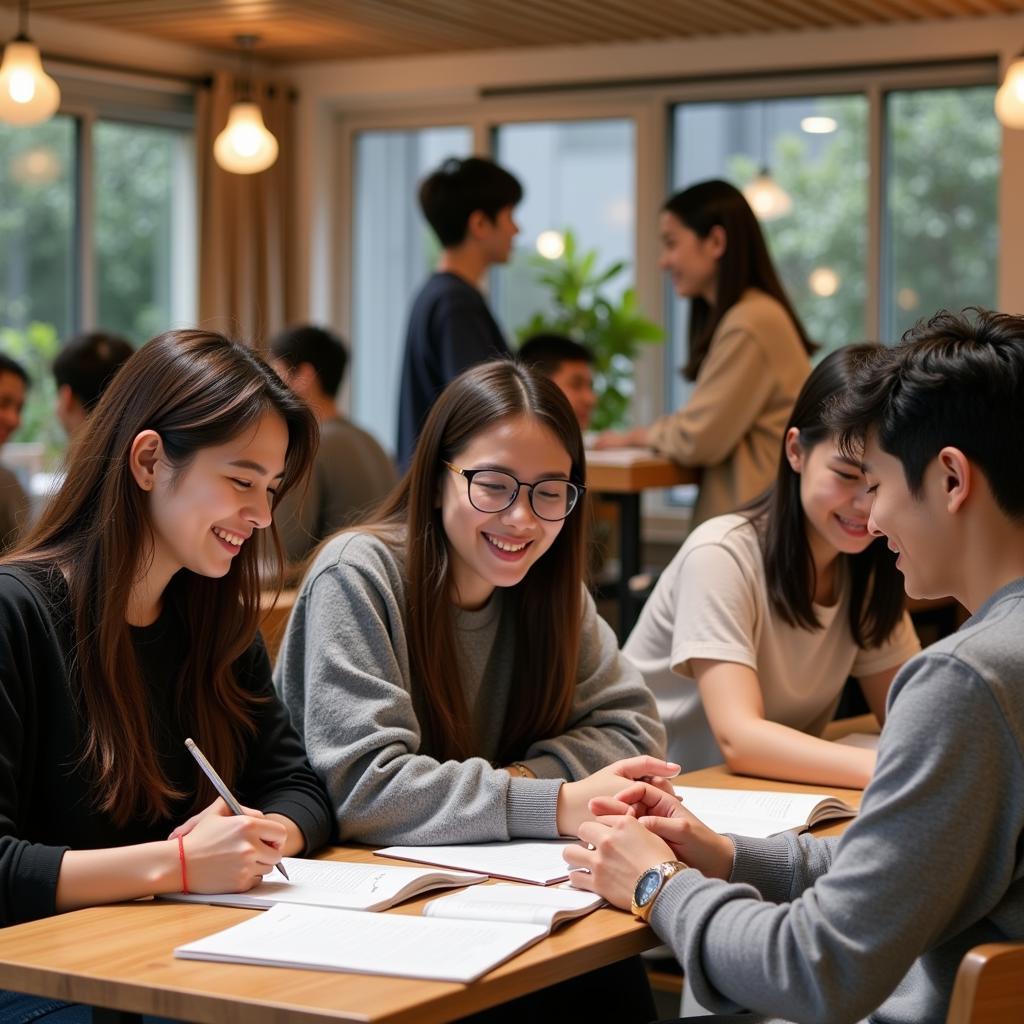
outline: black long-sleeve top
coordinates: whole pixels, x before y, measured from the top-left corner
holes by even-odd
[[[87,774],[80,761],[85,728],[72,691],[73,632],[68,589],[58,569],[45,565],[0,566],[0,927],[53,914],[60,863],[66,850],[110,848],[162,840],[193,812],[199,769],[183,743],[191,728],[178,712],[177,680],[189,641],[170,601],[154,625],[132,629],[133,643],[150,702],[153,741],[157,746],[161,765],[171,785],[186,795],[163,820],[136,818],[122,828],[97,809]],[[334,819],[322,785],[309,767],[303,747],[272,687],[269,661],[260,637],[235,664],[236,679],[245,690],[266,698],[252,710],[257,729],[248,742],[234,789],[241,803],[288,817],[299,827],[310,853],[329,840]]]

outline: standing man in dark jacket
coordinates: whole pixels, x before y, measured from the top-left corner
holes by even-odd
[[[438,394],[450,380],[475,363],[510,354],[506,342],[478,286],[490,266],[507,262],[518,230],[512,212],[523,196],[522,186],[514,176],[486,158],[471,157],[463,160],[449,159],[422,182],[419,192],[420,207],[443,247],[437,268],[413,301],[407,332],[400,391],[398,433],[398,460],[402,470],[408,465],[421,425]]]

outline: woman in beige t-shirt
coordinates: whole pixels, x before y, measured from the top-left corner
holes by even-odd
[[[783,429],[799,389],[810,371],[809,355],[816,347],[808,338],[779,281],[758,222],[740,191],[724,181],[710,180],[695,185],[669,198],[660,213],[661,267],[671,276],[677,295],[690,300],[689,357],[683,374],[696,385],[685,406],[650,425],[622,433],[607,432],[598,438],[597,447],[648,445],[683,465],[704,469],[692,525],[735,509],[762,493],[771,483]]]
[[[888,687],[900,666],[920,648],[905,608],[902,582],[884,538],[869,529],[870,498],[860,465],[842,455],[821,418],[832,396],[843,390],[869,346],[855,346],[832,353],[814,370],[798,397],[786,429],[776,482],[767,495],[745,511],[712,519],[693,532],[659,580],[622,652],[639,667],[654,694],[668,733],[668,757],[690,770],[725,760],[733,771],[801,782],[863,787],[874,771],[875,751],[827,742],[819,737],[834,711],[847,676],[855,675],[876,718],[882,723]]]

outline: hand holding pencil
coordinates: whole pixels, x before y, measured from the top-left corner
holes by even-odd
[[[247,812],[230,791],[222,779],[191,738],[186,738],[185,744],[216,791],[230,811],[232,815],[245,815]],[[279,863],[274,866],[287,879],[289,877],[283,865]],[[177,829],[171,834],[173,839],[178,833]]]

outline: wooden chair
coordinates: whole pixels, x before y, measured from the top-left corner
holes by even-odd
[[[297,596],[298,590],[283,590],[277,597],[276,602],[274,593],[265,591],[261,596],[261,614],[260,627],[271,663],[274,664],[294,602]]]
[[[946,1024],[1007,1024],[1024,1020],[1024,942],[984,943],[968,951],[961,962],[956,977]]]

